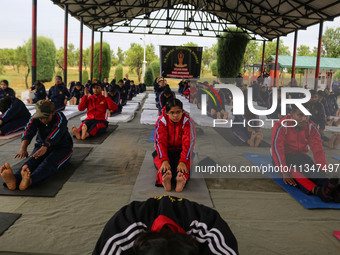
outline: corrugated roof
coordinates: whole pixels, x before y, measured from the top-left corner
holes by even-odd
[[[205,36],[212,30],[217,37],[221,32],[228,31],[229,25],[235,25],[257,35],[270,40],[280,36],[284,36],[297,30],[304,29],[321,21],[330,21],[340,15],[340,1],[328,0],[272,0],[268,1],[258,0],[199,0],[152,0],[148,1],[142,0],[50,0],[62,8],[67,4],[69,8],[68,12],[74,17],[78,19],[82,17],[85,25],[98,31],[121,33],[146,33],[159,34]],[[178,12],[186,13],[181,16]],[[214,28],[214,24],[219,26]]]
[[[297,56],[296,59],[296,68],[316,69],[316,57],[304,56]],[[340,58],[331,58],[321,57],[320,62],[320,69],[340,69]],[[279,62],[281,67],[291,68],[292,66],[292,61],[293,57],[289,56],[279,55],[278,63]],[[275,61],[276,57],[275,55],[271,55],[271,57],[267,60],[272,59]]]

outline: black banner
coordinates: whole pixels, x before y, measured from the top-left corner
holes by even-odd
[[[178,79],[186,78],[184,79],[191,78],[199,78],[200,76],[201,65],[202,55],[203,48],[201,47],[174,46],[160,46],[161,75],[166,78],[180,78]]]

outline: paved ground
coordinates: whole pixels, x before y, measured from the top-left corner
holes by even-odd
[[[121,125],[100,145],[76,145],[80,146],[92,146],[93,150],[58,194],[53,198],[10,197],[0,196],[0,212],[23,213],[22,217],[7,231],[0,238],[0,254],[91,254],[97,240],[105,223],[117,210],[128,203],[138,173],[146,152],[153,149],[153,144],[147,142],[153,126],[139,125],[141,110],[139,110],[133,121]],[[340,254],[340,241],[333,236],[332,231],[340,229],[340,212],[336,210],[306,210],[272,181],[268,179],[232,179],[214,178],[206,181],[215,208],[228,223],[238,240],[240,254]],[[218,135],[212,128],[202,128],[203,134],[197,136],[196,152],[200,160],[208,155],[221,164],[225,162],[238,166],[250,163],[241,154],[255,152],[249,148],[232,146]],[[0,164],[7,161],[13,164],[19,162],[12,158],[19,148],[20,140],[15,139],[10,141],[0,141]],[[269,154],[268,148],[258,148],[255,153]],[[340,151],[326,151],[329,161],[331,155],[340,155]],[[79,117],[69,120],[69,126],[80,123]],[[270,129],[265,133],[265,140],[270,141]]]

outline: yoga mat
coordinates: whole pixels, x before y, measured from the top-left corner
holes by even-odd
[[[134,117],[135,116],[135,112],[131,111],[133,112],[122,112],[122,113],[112,117],[107,118],[107,120],[109,123],[109,125],[115,125],[119,123],[123,123],[131,121]],[[80,120],[83,121],[85,120],[87,116],[85,115],[81,117]]]
[[[303,206],[307,209],[317,209],[321,208],[336,209],[340,209],[340,204],[332,202],[328,203],[323,202],[319,197],[312,195],[308,195],[303,192],[297,188],[291,185],[285,184],[280,173],[267,172],[266,175],[269,177],[280,186],[294,198]],[[272,159],[270,155],[248,154],[243,154],[249,161],[258,166],[263,165],[268,165],[268,164],[272,165]]]
[[[119,126],[116,125],[109,125],[105,133],[101,134],[100,136],[94,137],[90,137],[85,140],[79,140],[74,137],[73,136],[73,140],[74,144],[99,144],[103,143],[106,138]]]
[[[158,110],[143,110],[142,115],[141,113],[140,123],[142,124],[155,125],[156,122],[159,116],[158,114]]]
[[[154,142],[155,134],[155,127],[153,127],[152,131],[148,140],[148,142]]]
[[[332,156],[333,158],[339,161],[340,161],[340,156]]]
[[[15,221],[21,217],[21,214],[10,213],[6,213],[0,212],[0,236],[12,225],[16,222]]]
[[[155,102],[149,103],[145,102],[142,108],[143,110],[146,109],[153,110],[157,110],[157,108],[155,104]]]
[[[19,136],[23,133],[23,130],[21,130],[16,132],[15,132],[5,136],[2,135],[0,136],[0,140],[5,140],[13,138]]]
[[[157,171],[155,168],[151,151],[147,151],[142,165],[134,186],[130,200],[130,202],[135,201],[144,201],[149,198],[155,196],[160,196],[167,195],[185,198],[210,207],[214,207],[207,187],[204,178],[190,178],[183,191],[179,193],[175,192],[174,189],[170,192],[166,192],[163,187],[156,187],[155,184]]]
[[[340,231],[333,231],[334,234],[337,239],[340,240]]]
[[[214,130],[219,134],[227,141],[233,146],[245,146],[249,147],[250,146],[246,143],[244,143],[234,135],[232,129],[228,128],[221,128],[215,127]],[[270,147],[270,144],[262,140],[262,141],[259,146],[260,147]]]
[[[12,191],[3,186],[1,182],[0,186],[0,195],[15,196],[21,196],[44,197],[54,197],[62,187],[64,184],[72,175],[81,163],[88,155],[91,152],[92,148],[88,147],[77,147],[73,149],[74,151],[72,157],[70,161],[66,167],[53,176],[52,176],[43,182],[36,186],[29,187],[28,189],[24,191],[16,190]],[[13,166],[12,168],[14,172],[18,170],[21,167],[22,163]]]

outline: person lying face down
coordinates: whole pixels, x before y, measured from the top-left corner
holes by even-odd
[[[7,135],[24,129],[31,116],[31,115],[23,102],[19,99],[14,97],[14,98],[7,96],[0,99],[0,135]]]
[[[61,112],[55,113],[54,103],[47,100],[40,100],[36,105],[36,112],[28,122],[22,137],[22,143],[19,153],[14,157],[19,159],[30,158],[13,174],[12,168],[8,163],[4,163],[1,168],[1,176],[8,189],[13,190],[18,188],[22,191],[25,190],[32,185],[37,185],[46,179],[52,176],[62,169],[71,158],[73,150],[73,142],[68,130],[66,116]],[[27,151],[28,145],[37,133],[36,144],[30,156]]]
[[[91,136],[98,136],[106,131],[108,126],[107,115],[107,110],[116,111],[119,107],[112,100],[108,95],[108,94],[105,88],[102,96],[102,86],[95,82],[92,86],[93,91],[94,95],[90,95],[88,90],[89,89],[85,88],[85,94],[82,98],[78,108],[79,111],[83,111],[87,109],[87,116],[78,129],[74,124],[72,127],[72,132],[78,140],[84,140]]]
[[[183,105],[181,101],[177,99],[172,99],[166,102],[166,111],[158,119],[155,126],[155,147],[156,151],[153,153],[154,161],[157,171],[158,169],[156,180],[156,186],[163,186],[166,191],[170,191],[172,183],[176,184],[176,191],[180,193],[183,189],[190,176],[190,168],[192,161],[191,155],[194,148],[195,140],[195,130],[193,122],[187,114],[183,112]]]
[[[322,144],[321,136],[318,128],[315,123],[310,120],[300,109],[293,105],[291,113],[279,121],[274,124],[272,138],[271,152],[274,164],[280,169],[284,182],[290,185],[295,186],[304,192],[309,195],[313,194],[319,197],[322,201],[327,202],[333,201],[339,203],[340,201],[340,187],[338,179],[330,179],[327,169],[329,167],[326,161],[325,154]],[[313,153],[314,160],[307,154],[310,148]],[[304,105],[308,108],[308,104]]]
[[[149,198],[148,200],[141,202],[133,202],[119,210],[107,223],[102,232],[93,251],[93,255],[123,254],[146,255],[172,255],[176,254],[183,255],[238,255],[238,249],[237,240],[228,225],[215,210],[200,204],[184,199],[168,196]]]

